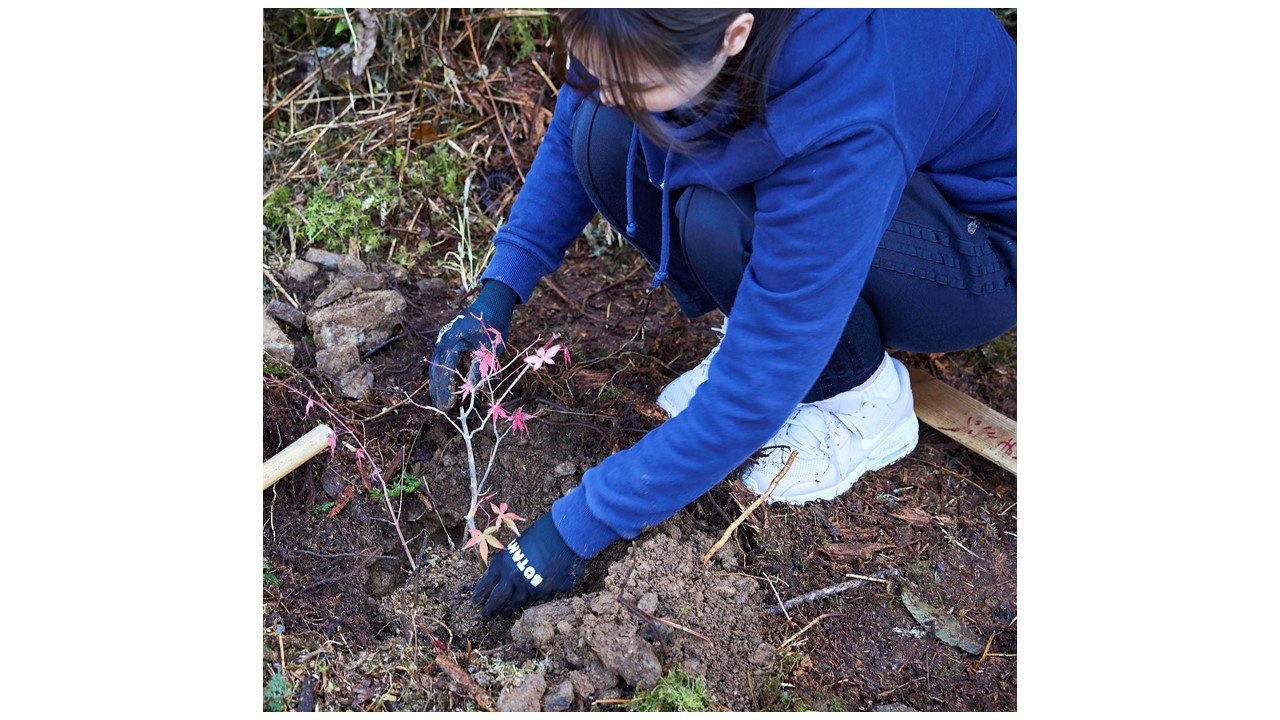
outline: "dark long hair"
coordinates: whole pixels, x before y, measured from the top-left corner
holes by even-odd
[[[792,9],[571,9],[560,11],[562,33],[571,54],[567,83],[583,94],[595,91],[599,84],[582,70],[581,61],[591,66],[597,73],[607,74],[621,110],[627,114],[643,133],[660,144],[683,150],[692,149],[693,144],[670,139],[643,105],[641,80],[646,73],[657,73],[664,81],[675,82],[690,68],[710,64],[723,43],[724,33],[734,19],[746,11],[754,16],[753,26],[743,50],[729,59],[709,86],[693,103],[693,118],[713,108],[730,86],[736,86],[736,116],[726,131],[746,126],[758,118],[764,123],[770,78],[782,43],[796,11]]]

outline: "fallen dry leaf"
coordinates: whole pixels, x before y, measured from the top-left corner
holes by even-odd
[[[327,519],[332,520],[350,501],[354,497],[355,491],[355,486],[349,485],[343,489],[335,499],[335,503],[327,515]]]
[[[894,517],[900,519],[911,525],[918,527],[926,527],[930,525],[931,517],[929,514],[918,508],[914,507],[908,507],[890,514]]]
[[[920,598],[907,588],[903,588],[902,601],[910,613],[923,627],[931,632],[940,640],[975,655],[982,655],[985,645],[985,641],[973,631],[963,625],[953,616],[934,607]]]
[[[832,543],[819,548],[821,552],[835,562],[844,563],[850,563],[855,560],[869,561],[875,553],[884,550],[894,548],[893,544],[875,543]]]

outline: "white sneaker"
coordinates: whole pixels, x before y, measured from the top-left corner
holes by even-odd
[[[796,504],[834,498],[849,490],[864,472],[880,469],[905,456],[915,448],[918,437],[918,422],[914,412],[908,372],[902,364],[886,354],[875,374],[860,386],[823,401],[801,404],[765,447],[777,446],[744,473],[741,481],[757,494],[764,494],[774,478],[782,469],[794,449],[800,453],[768,502]]]
[[[706,381],[710,364],[720,347],[719,342],[698,365],[678,377],[667,385],[657,397],[656,402],[670,417],[674,417],[685,409],[688,405],[696,391],[697,387]],[[712,329],[721,335],[721,343],[727,328],[728,318],[726,317],[720,327]]]

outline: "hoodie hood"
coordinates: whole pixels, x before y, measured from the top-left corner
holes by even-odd
[[[798,104],[813,111],[812,99],[805,93],[790,92],[814,75],[815,67],[849,39],[852,29],[864,23],[872,11],[867,9],[837,11],[843,14],[839,22],[823,22],[823,9],[803,9],[796,12],[779,52],[769,82],[766,113],[771,120],[778,111],[792,116],[781,108],[789,104]],[[661,176],[655,179],[650,169],[649,182],[662,190],[661,247],[659,265],[649,289],[657,288],[668,276],[670,241],[670,189],[696,184],[704,184],[725,191],[738,185],[725,186],[711,177],[696,179],[689,173],[672,174],[673,151],[642,136],[638,129],[633,127],[627,155],[626,176],[627,217],[626,234],[634,239],[638,226],[634,215],[633,178],[637,153],[643,152],[647,168],[663,167]],[[731,84],[715,106],[686,125],[670,122],[661,114],[654,114],[654,118],[668,137],[684,142],[700,140],[719,131],[736,118],[738,98],[736,84]],[[698,160],[719,151],[735,156],[733,145],[750,146],[757,156],[766,160],[766,174],[786,159],[786,154],[772,142],[772,152],[758,154],[767,131],[758,120],[729,139],[728,147],[713,142],[710,150],[694,151],[689,168],[704,167]],[[682,106],[679,110],[689,110],[688,106]]]

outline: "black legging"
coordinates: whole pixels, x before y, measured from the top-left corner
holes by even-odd
[[[980,345],[1011,329],[1016,323],[1016,236],[1013,228],[955,211],[926,174],[918,171],[908,182],[896,213],[874,256],[870,272],[830,361],[803,401],[827,399],[867,380],[879,366],[886,346],[914,352],[949,352]],[[741,186],[727,194],[696,184],[672,195],[669,275],[665,284],[687,316],[696,317],[716,308],[729,315],[753,246],[755,200],[752,186]],[[603,106],[590,95],[578,107],[571,126],[575,164],[584,189],[603,217],[626,238],[625,165],[632,123],[620,110]],[[634,214],[640,221],[632,245],[656,267],[660,250],[661,191],[651,185],[642,153],[635,161]]]

